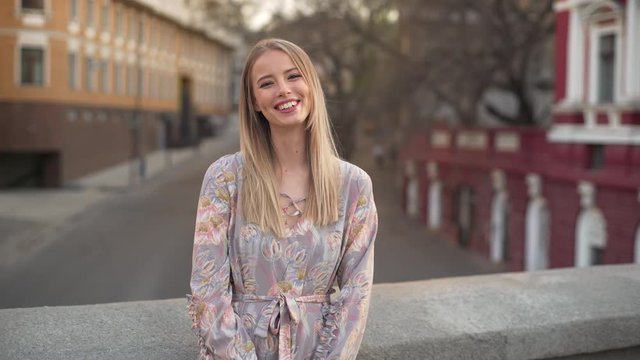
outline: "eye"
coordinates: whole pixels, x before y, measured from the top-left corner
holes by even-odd
[[[303,77],[302,76],[302,75],[297,73],[293,73],[288,76],[289,81],[290,80],[293,80],[299,78]]]
[[[261,88],[266,88],[272,85],[274,83],[270,81],[266,81],[264,82],[263,82],[258,85],[260,89]]]

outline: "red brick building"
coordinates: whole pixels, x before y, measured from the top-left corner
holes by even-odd
[[[548,268],[640,262],[640,0],[558,0],[555,4],[556,20],[556,78],[554,120],[550,129],[512,128],[480,129],[437,128],[415,135],[409,140],[400,157],[404,164],[404,190],[407,215],[422,219],[431,230],[443,233],[461,245],[482,253],[497,262],[505,262],[511,270],[532,270]]]

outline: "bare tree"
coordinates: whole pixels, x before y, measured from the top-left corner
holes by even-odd
[[[387,43],[376,37],[370,28],[363,27],[358,21],[353,21],[355,10],[345,12],[345,19],[351,30],[395,59],[405,74],[396,74],[397,78],[409,81],[398,94],[413,94],[420,97],[412,99],[418,108],[425,105],[424,96],[437,99],[436,106],[448,108],[460,123],[470,125],[477,123],[479,108],[483,107],[498,120],[508,124],[534,125],[540,122],[540,114],[536,114],[533,92],[542,91],[550,92],[550,79],[541,78],[537,72],[542,57],[551,55],[547,52],[554,30],[553,0],[532,1],[516,0],[386,0],[388,6],[394,6],[399,10],[400,47]],[[492,89],[498,89],[512,97],[516,103],[517,112],[509,114],[486,93]]]
[[[542,77],[537,72],[541,58],[545,56],[545,48],[553,38],[554,27],[553,0],[526,1],[522,0],[492,0],[482,9],[481,16],[484,26],[495,40],[490,43],[493,54],[496,60],[496,73],[491,85],[511,95],[517,103],[517,113],[509,114],[490,101],[485,102],[486,109],[501,121],[508,124],[525,125],[534,125],[540,122],[540,116],[536,114],[533,91],[551,91],[550,80]]]
[[[247,32],[249,41],[271,36],[289,39],[303,46],[317,63],[343,154],[347,158],[354,149],[354,134],[358,121],[373,120],[390,127],[398,112],[409,113],[413,121],[410,126],[420,123],[428,124],[444,114],[449,114],[450,120],[465,125],[477,125],[481,110],[505,124],[536,125],[544,115],[536,111],[536,93],[550,91],[550,80],[540,76],[540,59],[547,55],[554,27],[553,0],[308,0],[297,2],[293,17],[274,13],[271,23],[256,33]],[[253,0],[186,0],[205,3],[212,17],[231,27],[246,28],[246,16]],[[496,97],[486,96],[498,92],[516,104],[511,113]]]

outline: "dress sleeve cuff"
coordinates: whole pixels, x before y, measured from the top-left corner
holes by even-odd
[[[213,357],[206,347],[204,338],[201,333],[200,320],[206,308],[206,303],[200,300],[197,296],[193,296],[188,294],[186,296],[188,304],[187,305],[187,310],[192,322],[191,326],[195,333],[197,337],[198,344],[200,349],[198,359],[201,360],[213,360]]]
[[[341,304],[323,304],[322,308],[322,312],[325,322],[323,327],[320,332],[318,344],[313,359],[318,360],[323,360],[327,358],[334,344],[332,344],[338,335],[342,316],[342,308]]]

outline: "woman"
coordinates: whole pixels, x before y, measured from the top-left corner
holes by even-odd
[[[205,175],[199,199],[194,244],[189,311],[199,339],[200,359],[226,358],[244,359],[355,359],[363,335],[369,303],[373,273],[373,245],[377,229],[377,217],[370,178],[363,170],[338,158],[333,139],[319,78],[307,54],[292,42],[276,39],[259,41],[249,53],[243,73],[240,103],[240,124],[241,152],[220,158],[211,165]],[[338,283],[340,294],[330,299],[334,280]]]

